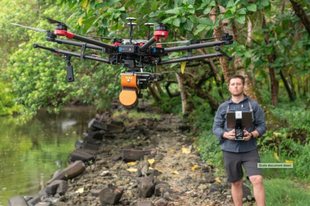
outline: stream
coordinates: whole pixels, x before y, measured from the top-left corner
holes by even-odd
[[[17,123],[15,117],[0,117],[0,206],[7,205],[9,198],[17,195],[21,195],[25,196],[35,194],[42,188],[43,188],[56,170],[67,167],[67,160],[69,155],[74,149],[74,144],[77,140],[82,139],[82,135],[87,129],[87,122],[95,116],[95,108],[87,107],[67,107],[58,114],[51,114],[45,111],[39,111],[37,115],[30,121],[23,124]]]

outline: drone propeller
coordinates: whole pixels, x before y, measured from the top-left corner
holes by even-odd
[[[45,30],[32,27],[22,25],[14,23],[10,23],[10,24],[21,27],[29,29],[40,32],[48,32],[48,30]]]
[[[46,19],[47,19],[50,24],[57,24],[55,23],[60,24],[65,24],[59,21],[48,17],[43,17]]]
[[[200,43],[204,41],[207,41],[219,38],[223,38],[221,37],[212,37],[208,38],[203,38],[195,40],[190,40],[178,41],[170,42],[166,42],[156,43],[161,45],[170,44],[184,44],[189,43],[193,44]]]

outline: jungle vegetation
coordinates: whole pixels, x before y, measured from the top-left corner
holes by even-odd
[[[310,45],[309,0],[263,0],[259,1],[241,0],[163,0],[159,1],[149,0],[56,0],[2,0],[0,12],[0,38],[2,54],[0,72],[0,115],[11,115],[19,112],[25,115],[34,115],[39,108],[46,108],[56,113],[61,106],[77,104],[95,105],[99,111],[108,110],[120,91],[119,75],[125,68],[72,58],[76,81],[72,83],[66,82],[65,62],[63,58],[53,55],[49,52],[32,48],[33,43],[64,49],[77,50],[69,46],[59,45],[45,41],[45,34],[13,26],[8,23],[16,23],[38,28],[54,30],[54,25],[48,24],[44,17],[50,17],[66,23],[74,34],[93,36],[99,40],[106,41],[101,37],[129,38],[129,32],[126,17],[135,17],[138,25],[134,32],[134,39],[145,39],[147,31],[143,24],[147,22],[161,22],[169,27],[169,37],[164,41],[193,40],[212,37],[221,37],[226,31],[234,36],[234,44],[222,47],[229,54],[235,57],[230,61],[223,57],[188,63],[184,73],[180,70],[182,64],[175,64],[157,67],[151,70],[165,74],[165,81],[150,85],[144,92],[144,98],[161,107],[163,112],[180,114],[192,125],[197,147],[205,160],[219,166],[221,165],[219,146],[211,131],[214,113],[221,102],[229,97],[226,82],[230,76],[237,73],[246,76],[246,94],[260,103],[265,110],[267,121],[268,131],[260,141],[261,151],[266,161],[293,161],[296,169],[278,172],[278,178],[295,178],[309,181],[309,174],[310,151],[309,147],[310,115],[309,111]],[[197,49],[194,54],[205,54],[214,52],[214,48]],[[267,177],[274,178],[275,169],[266,172]],[[170,54],[170,58],[187,55],[179,52]]]

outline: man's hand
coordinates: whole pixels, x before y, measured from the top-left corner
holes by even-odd
[[[249,141],[251,138],[251,133],[247,132],[249,131],[244,130],[243,133],[244,131],[244,139],[242,140],[246,141]]]
[[[232,130],[228,132],[224,132],[223,137],[224,138],[231,140],[235,140],[235,129]]]

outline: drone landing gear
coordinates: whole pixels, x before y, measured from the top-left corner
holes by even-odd
[[[67,81],[69,82],[73,82],[74,80],[73,65],[72,67],[71,63],[70,59],[71,61],[71,56],[67,55],[65,57],[67,64],[66,68],[67,74]]]

